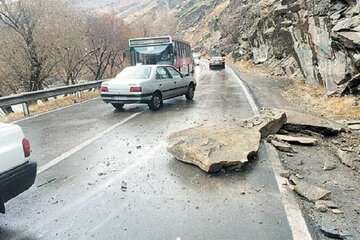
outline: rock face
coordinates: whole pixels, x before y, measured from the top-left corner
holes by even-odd
[[[242,121],[234,126],[225,127],[221,126],[203,127],[193,128],[177,132],[169,136],[168,141],[168,151],[178,160],[195,165],[205,171],[210,173],[219,171],[224,167],[241,166],[249,161],[258,151],[261,139],[269,134],[276,133],[286,121],[286,115],[281,112],[262,111],[261,115],[252,119]]]
[[[237,59],[252,60],[255,64],[265,63],[269,65],[277,75],[299,76],[309,84],[325,86],[329,94],[346,94],[359,92],[360,73],[360,8],[357,0],[301,0],[297,1],[279,0],[232,0],[226,1],[211,0],[207,1],[187,1],[187,7],[192,10],[182,19],[179,32],[193,32],[203,35],[195,43],[207,50],[222,52],[230,54]],[[203,32],[193,30],[202,28],[210,26]],[[192,20],[196,20],[196,24],[188,25]],[[225,9],[220,7],[226,3]],[[220,15],[217,9],[221,9]],[[202,20],[208,23],[202,24]]]

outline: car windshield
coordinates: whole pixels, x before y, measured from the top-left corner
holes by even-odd
[[[151,74],[151,71],[152,67],[148,66],[135,66],[133,67],[128,67],[126,68],[120,73],[116,76],[116,79],[149,79]]]

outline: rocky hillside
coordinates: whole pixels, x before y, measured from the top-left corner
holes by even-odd
[[[177,31],[179,36],[191,42],[199,50],[206,52],[223,52],[231,55],[237,60],[242,59],[251,60],[257,64],[266,64],[270,66],[274,74],[296,76],[305,80],[308,84],[325,86],[329,94],[359,94],[360,74],[360,7],[355,0],[215,0],[162,0],[152,1],[148,0],[122,1],[120,5],[111,3],[115,0],[107,0],[112,7],[116,6],[120,16],[134,21],[138,18],[147,14],[153,14],[160,9],[170,10],[176,12],[178,27]],[[92,0],[88,2],[95,2],[99,0]],[[83,0],[72,0],[80,2]]]
[[[270,65],[276,75],[296,75],[305,79],[306,83],[325,86],[329,94],[339,94],[358,93],[360,80],[360,9],[355,0],[301,0],[297,1],[289,0],[235,0],[221,1],[211,0],[209,1],[189,1],[187,6],[191,5],[190,10],[182,10],[179,14],[179,30],[189,40],[197,43],[200,48],[212,51],[220,51],[230,54],[236,59],[250,59],[257,64],[264,63]]]

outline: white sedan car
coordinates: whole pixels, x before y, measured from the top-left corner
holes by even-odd
[[[155,111],[161,108],[164,100],[184,95],[187,100],[192,100],[194,96],[194,92],[196,87],[196,82],[192,76],[184,76],[172,66],[166,65],[140,65],[126,68],[112,80],[102,83],[100,90],[103,101],[111,104],[117,109],[122,109],[125,104],[140,103],[148,104],[149,108],[154,111]]]

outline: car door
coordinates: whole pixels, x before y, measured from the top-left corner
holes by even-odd
[[[165,68],[169,71],[175,86],[175,90],[174,95],[179,96],[184,94],[187,92],[188,84],[187,82],[180,72],[179,72],[174,68],[169,66]]]
[[[175,92],[175,85],[173,80],[172,82],[172,78],[166,68],[162,66],[158,66],[156,70],[156,81],[158,82],[160,91],[162,92],[163,98],[164,99],[170,98],[175,95],[174,90]]]

